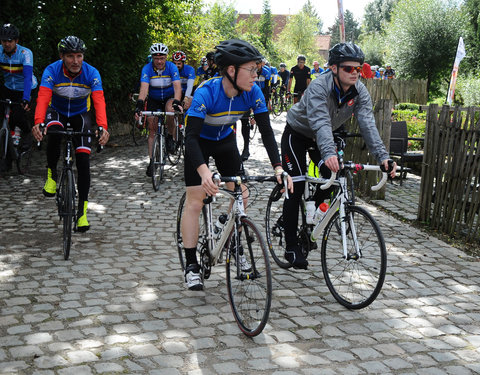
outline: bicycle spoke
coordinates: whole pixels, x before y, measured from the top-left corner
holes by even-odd
[[[266,248],[260,233],[251,220],[245,217],[241,219],[241,229],[236,236],[232,233],[228,248],[231,252],[227,255],[226,270],[230,303],[239,328],[248,336],[255,336],[261,333],[267,322],[270,310],[272,286],[270,266]]]
[[[381,290],[385,277],[387,260],[384,240],[378,225],[371,215],[361,207],[349,206],[346,213],[348,220],[346,224],[347,250],[347,258],[344,257],[341,233],[340,217],[338,211],[328,223],[322,245],[322,268],[327,285],[332,294],[339,303],[350,309],[359,309],[367,306],[375,300]]]

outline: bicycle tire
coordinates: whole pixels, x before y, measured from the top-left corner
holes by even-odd
[[[2,174],[6,172],[7,168],[7,160],[8,142],[7,145],[8,139],[9,138],[6,138],[8,134],[6,129],[2,128],[1,130],[0,128],[0,173]]]
[[[31,161],[33,141],[32,134],[25,135],[21,140],[17,148],[17,157],[16,162],[18,173],[22,175],[28,173]],[[27,145],[27,148],[24,146]]]
[[[237,232],[239,239],[233,240],[235,236],[235,227],[231,232],[228,243],[228,249],[231,249],[232,242],[236,244],[233,251],[227,251],[226,272],[226,277],[229,299],[233,314],[240,329],[246,336],[253,337],[261,333],[267,323],[270,311],[272,295],[272,283],[271,272],[268,254],[265,244],[260,232],[254,223],[247,217],[240,218],[241,230]],[[238,269],[241,263],[235,260],[240,258],[238,244],[242,244],[245,256],[250,266],[250,270],[244,270]]]
[[[67,169],[64,174],[64,178],[61,182],[60,189],[62,197],[61,217],[63,221],[63,251],[64,259],[68,260],[70,254],[71,244],[72,229],[74,225],[75,215],[74,211],[75,209],[75,191],[73,174],[72,170]]]
[[[152,151],[152,184],[154,191],[158,191],[161,183],[162,183],[164,170],[165,160],[164,158],[165,140],[162,134],[156,134],[155,136],[154,145]]]
[[[347,249],[349,256],[355,254],[353,239],[352,222],[358,240],[358,244],[361,252],[361,257],[357,258],[345,259],[343,255],[343,249],[341,237],[339,212],[337,211],[327,224],[322,241],[321,257],[323,274],[328,288],[333,296],[340,304],[349,309],[361,309],[371,304],[377,297],[380,292],[384,282],[387,264],[386,249],[384,239],[378,224],[368,211],[361,207],[347,205],[346,210],[347,224]]]
[[[177,212],[176,229],[175,237],[177,246],[177,250],[182,271],[183,274],[186,266],[186,261],[185,256],[182,236],[181,229],[181,225],[183,213],[186,197],[186,193],[184,192],[180,200]],[[205,206],[202,209],[199,219],[199,233],[197,247],[197,256],[200,257],[200,250],[207,247],[207,233],[206,235],[207,221],[206,209]],[[202,273],[202,282],[203,280],[203,271]]]
[[[177,165],[179,162],[182,154],[183,144],[183,135],[181,131],[179,131],[178,122],[176,118],[175,119],[175,130],[177,134],[176,135],[177,140],[175,141],[174,142],[174,152],[172,153],[167,153],[168,155],[168,159],[171,165]]]
[[[134,119],[132,123],[131,133],[133,142],[135,146],[138,146],[145,143],[141,140],[145,138],[143,131],[144,130],[143,125],[139,128],[138,126],[138,122]],[[145,118],[144,121],[146,120]]]

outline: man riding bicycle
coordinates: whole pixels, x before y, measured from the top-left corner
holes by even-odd
[[[37,87],[37,81],[33,73],[33,55],[31,50],[18,44],[19,36],[19,31],[13,24],[4,24],[0,30],[0,38],[1,42],[0,51],[0,69],[3,73],[4,77],[4,84],[1,89],[0,96],[1,99],[9,99],[14,102],[21,102],[23,106],[11,106],[9,125],[12,132],[17,125],[21,130],[21,134],[23,139],[30,133],[30,126],[28,123],[25,112],[30,110],[31,91]],[[32,144],[26,142],[22,145],[26,149]]]
[[[145,101],[148,94],[147,111],[162,111],[173,112],[174,110],[181,111],[182,89],[178,70],[175,64],[167,60],[168,48],[164,43],[154,43],[150,48],[150,53],[152,57],[152,61],[145,65],[142,70],[140,82],[140,89],[138,99],[136,104],[135,117],[138,121],[141,111],[145,111]],[[146,171],[147,176],[152,177],[152,151],[158,124],[157,120],[153,117],[148,117],[147,124],[149,129],[148,144],[148,151],[150,162]],[[174,152],[175,146],[172,135],[175,130],[175,124],[172,116],[167,116],[166,122],[168,134],[166,145],[168,152]]]
[[[297,60],[297,65],[291,68],[290,73],[290,79],[288,83],[287,95],[290,95],[292,82],[293,77],[295,79],[294,94],[294,98],[293,102],[296,103],[298,102],[311,81],[311,69],[305,65],[306,59],[305,55],[298,55]]]
[[[361,134],[370,151],[384,167],[388,170],[389,155],[380,137],[375,123],[370,96],[366,88],[358,79],[364,59],[364,54],[357,45],[350,43],[341,43],[336,45],[330,50],[328,63],[330,70],[322,74],[310,84],[300,102],[293,106],[287,114],[287,123],[281,140],[282,160],[283,168],[291,175],[294,181],[294,193],[284,200],[283,212],[284,228],[286,244],[285,259],[295,268],[306,269],[309,264],[297,238],[298,213],[300,200],[305,187],[306,157],[306,151],[317,166],[322,158],[320,172],[325,178],[329,178],[331,174],[339,171],[339,165],[333,136],[332,132],[338,129],[354,115],[358,122]],[[394,164],[393,171],[389,174],[394,178],[397,164]]]
[[[181,99],[183,107],[186,111],[190,107],[193,96],[193,88],[196,76],[195,74],[195,70],[192,66],[185,64],[187,58],[186,54],[182,51],[175,51],[172,56],[172,60],[176,65],[179,72],[179,76],[181,81],[182,93],[182,99]]]
[[[60,60],[48,65],[43,74],[38,95],[35,116],[35,124],[32,130],[34,136],[39,142],[44,137],[40,127],[40,123],[46,123],[47,130],[51,127],[57,127],[66,128],[68,123],[74,131],[87,132],[91,129],[91,118],[89,110],[90,96],[94,105],[97,125],[103,129],[98,144],[105,145],[109,138],[105,101],[101,78],[97,69],[84,61],[84,55],[86,47],[83,41],[75,36],[67,36],[60,41],[58,45]],[[86,232],[90,227],[87,218],[88,197],[90,186],[90,158],[92,137],[79,136],[74,138],[76,163],[78,175],[77,187],[79,196],[77,220],[77,231]],[[43,189],[43,194],[48,197],[55,197],[57,176],[57,163],[60,156],[61,135],[49,135],[47,147],[47,180]]]
[[[186,260],[185,279],[188,289],[199,290],[203,289],[196,252],[196,246],[198,241],[199,219],[206,195],[214,195],[219,191],[218,186],[212,181],[212,173],[208,166],[209,156],[213,157],[219,173],[225,176],[244,174],[242,161],[237,147],[234,126],[246,111],[252,109],[266,149],[279,183],[281,182],[283,170],[280,164],[278,149],[271,126],[264,96],[258,86],[254,83],[257,76],[256,62],[263,57],[256,48],[243,40],[233,39],[222,42],[216,47],[215,62],[219,69],[221,75],[204,82],[195,92],[192,104],[186,116],[185,172],[186,199],[181,228]]]

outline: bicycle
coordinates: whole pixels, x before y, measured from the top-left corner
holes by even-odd
[[[335,136],[339,161],[341,168],[337,176],[333,172],[330,179],[312,177],[306,174],[304,195],[300,205],[299,220],[297,231],[298,240],[304,252],[309,258],[309,262],[314,265],[318,264],[314,250],[318,248],[317,240],[321,243],[320,260],[325,281],[333,297],[342,305],[350,309],[362,309],[374,301],[382,288],[386,273],[387,259],[385,242],[378,223],[366,209],[355,205],[352,172],[367,171],[382,171],[382,180],[370,189],[377,191],[385,184],[388,176],[382,166],[359,164],[343,161],[344,140],[345,134]],[[288,268],[292,266],[283,259],[284,243],[283,213],[282,186],[278,184],[271,193],[268,201],[265,219],[267,244],[273,259],[282,268]],[[334,187],[329,208],[320,222],[312,224],[307,222],[306,201],[313,199],[316,183],[323,190]]]
[[[181,156],[184,155],[185,131],[184,123],[184,119],[182,114],[176,114],[175,119],[175,123],[174,134],[172,135],[174,148],[172,153],[168,153],[168,159],[171,165],[177,165],[180,160]]]
[[[75,178],[73,170],[73,157],[74,153],[73,136],[92,136],[93,132],[81,132],[75,131],[70,127],[70,123],[66,123],[65,130],[47,129],[46,135],[61,135],[65,138],[64,161],[61,176],[57,186],[55,198],[60,219],[63,223],[63,251],[64,259],[68,260],[70,254],[72,230],[76,232],[77,215],[76,206],[76,189]],[[43,134],[47,125],[41,123],[40,128]],[[103,128],[99,127],[98,135],[100,138]],[[96,152],[100,152],[102,147],[98,147]]]
[[[158,117],[158,124],[152,151],[152,183],[154,191],[158,191],[160,186],[163,181],[164,170],[168,154],[166,146],[166,141],[168,133],[165,121],[165,116],[174,116],[175,126],[178,129],[178,120],[175,112],[151,111],[142,111],[141,114],[147,117],[152,116]],[[140,117],[139,124],[142,124]]]
[[[286,112],[290,109],[293,104],[292,103],[292,97],[287,95],[286,94],[286,88],[283,86],[280,87],[280,92],[278,96],[278,104],[276,107],[276,114],[277,116],[281,114],[282,112]]]
[[[197,248],[200,264],[200,271],[202,282],[211,276],[213,266],[225,260],[226,281],[230,303],[234,317],[240,329],[245,335],[252,337],[261,333],[267,322],[270,310],[272,294],[272,285],[271,272],[268,251],[260,231],[250,218],[245,213],[241,184],[250,181],[264,182],[269,181],[276,181],[275,177],[259,176],[247,176],[221,177],[215,173],[214,182],[234,182],[234,190],[220,188],[220,194],[229,198],[227,203],[223,200],[224,207],[212,196],[205,198],[199,221],[199,232]],[[181,232],[181,223],[186,197],[185,192],[180,200],[177,216],[176,240],[179,258],[183,273],[185,271],[186,263]],[[215,211],[228,212],[225,216],[220,215],[219,222],[223,222],[223,227],[220,229],[213,225],[213,206],[215,202]],[[243,254],[246,261],[240,261]]]
[[[9,126],[9,122],[12,105],[22,105],[18,102],[14,102],[9,99],[0,100],[0,103],[4,103],[4,111],[2,125],[0,129],[0,174],[10,169],[11,164],[14,160],[19,174],[25,174],[29,168],[31,156],[31,147],[29,147],[27,138],[32,136],[31,135],[25,136],[20,139],[18,144],[15,145],[13,141]]]
[[[277,91],[277,87],[273,87],[271,92],[270,101],[270,112],[274,118],[278,116],[281,112],[279,102],[279,95]]]

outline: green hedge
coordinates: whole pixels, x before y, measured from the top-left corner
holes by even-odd
[[[398,103],[392,113],[392,121],[407,121],[408,137],[423,138],[425,133],[426,117],[426,112],[419,112],[419,105],[412,103]],[[423,142],[417,141],[409,141],[409,150],[423,150]]]

